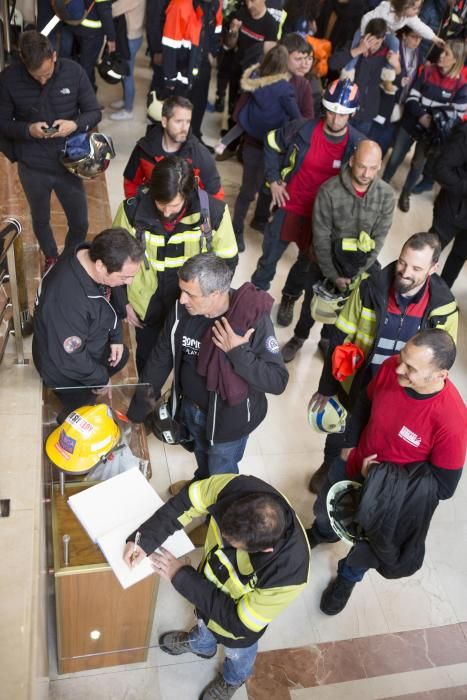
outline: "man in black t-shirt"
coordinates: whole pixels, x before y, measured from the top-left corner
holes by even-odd
[[[225,261],[213,254],[205,253],[189,258],[179,270],[180,299],[172,310],[145,366],[141,381],[152,386],[155,397],[159,397],[162,388],[173,368],[174,376],[170,406],[171,416],[184,424],[194,441],[194,451],[198,466],[194,479],[202,479],[220,473],[238,473],[238,463],[242,458],[249,435],[265,418],[267,410],[266,393],[281,394],[285,389],[288,378],[269,314],[273,301],[270,295],[247,283],[236,290],[229,288],[233,273]],[[145,390],[139,389],[135,395],[128,411],[128,417],[135,422],[143,422],[152,408]]]
[[[235,124],[231,119],[235,105],[239,95],[241,75],[247,67],[262,60],[263,55],[273,47],[277,41],[279,26],[277,22],[267,9],[265,0],[246,0],[245,5],[235,15],[231,22],[225,42],[226,47],[230,49],[235,48],[229,83],[229,128]]]

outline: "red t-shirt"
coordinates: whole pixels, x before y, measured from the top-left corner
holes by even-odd
[[[340,171],[345,150],[349,138],[348,131],[343,139],[338,143],[334,143],[326,138],[323,132],[324,122],[320,121],[314,129],[311,137],[310,146],[299,169],[292,177],[287,187],[287,192],[291,197],[283,209],[304,217],[311,218],[314,201],[321,185]]]
[[[427,461],[439,468],[452,469],[459,469],[463,467],[466,454],[467,438],[467,414],[465,405],[459,393],[450,380],[446,380],[444,388],[434,396],[422,399],[411,398],[398,383],[395,370],[399,363],[399,355],[395,355],[384,362],[366,390],[372,403],[370,419],[362,433],[357,446],[350,454],[346,466],[347,473],[351,479],[360,472],[363,458],[377,453],[377,461],[394,463],[402,466],[412,462]]]

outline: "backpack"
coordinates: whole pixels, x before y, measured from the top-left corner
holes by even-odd
[[[82,22],[92,10],[95,4],[96,0],[92,0],[91,4],[87,7],[84,0],[51,0],[51,6],[56,16],[65,23],[71,25],[80,25]]]

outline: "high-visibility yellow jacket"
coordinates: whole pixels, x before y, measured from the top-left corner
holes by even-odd
[[[151,322],[151,309],[156,306],[151,302],[156,294],[164,295],[163,307],[168,309],[172,307],[178,295],[178,285],[177,270],[191,257],[206,250],[206,245],[202,240],[200,207],[198,193],[194,191],[186,207],[186,211],[171,233],[166,232],[156,214],[155,206],[148,193],[123,201],[119,207],[113,223],[113,227],[122,227],[128,230],[130,234],[142,241],[145,247],[145,259],[133,281],[127,288],[129,302],[142,321]],[[235,268],[238,260],[238,251],[229,211],[225,203],[208,195],[212,230],[212,251]]]
[[[172,583],[179,593],[196,606],[197,613],[219,642],[229,647],[248,647],[262,636],[270,622],[284,610],[303,590],[309,580],[309,548],[303,526],[285,497],[264,481],[252,476],[224,474],[193,482],[168,502],[137,529],[141,535],[139,544],[148,554],[154,551],[169,535],[187,525],[193,518],[210,515],[203,557],[197,571],[190,566],[183,566],[172,579]],[[233,547],[223,540],[219,525],[226,509],[234,501],[251,494],[270,494],[282,504],[286,521],[286,530],[271,552],[250,553]],[[135,533],[128,539],[134,541]]]

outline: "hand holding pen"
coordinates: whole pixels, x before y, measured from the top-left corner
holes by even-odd
[[[146,556],[146,552],[139,546],[139,542],[141,538],[141,534],[139,531],[136,533],[135,542],[128,542],[125,547],[123,555],[123,558],[129,568],[132,568],[140,563]]]

